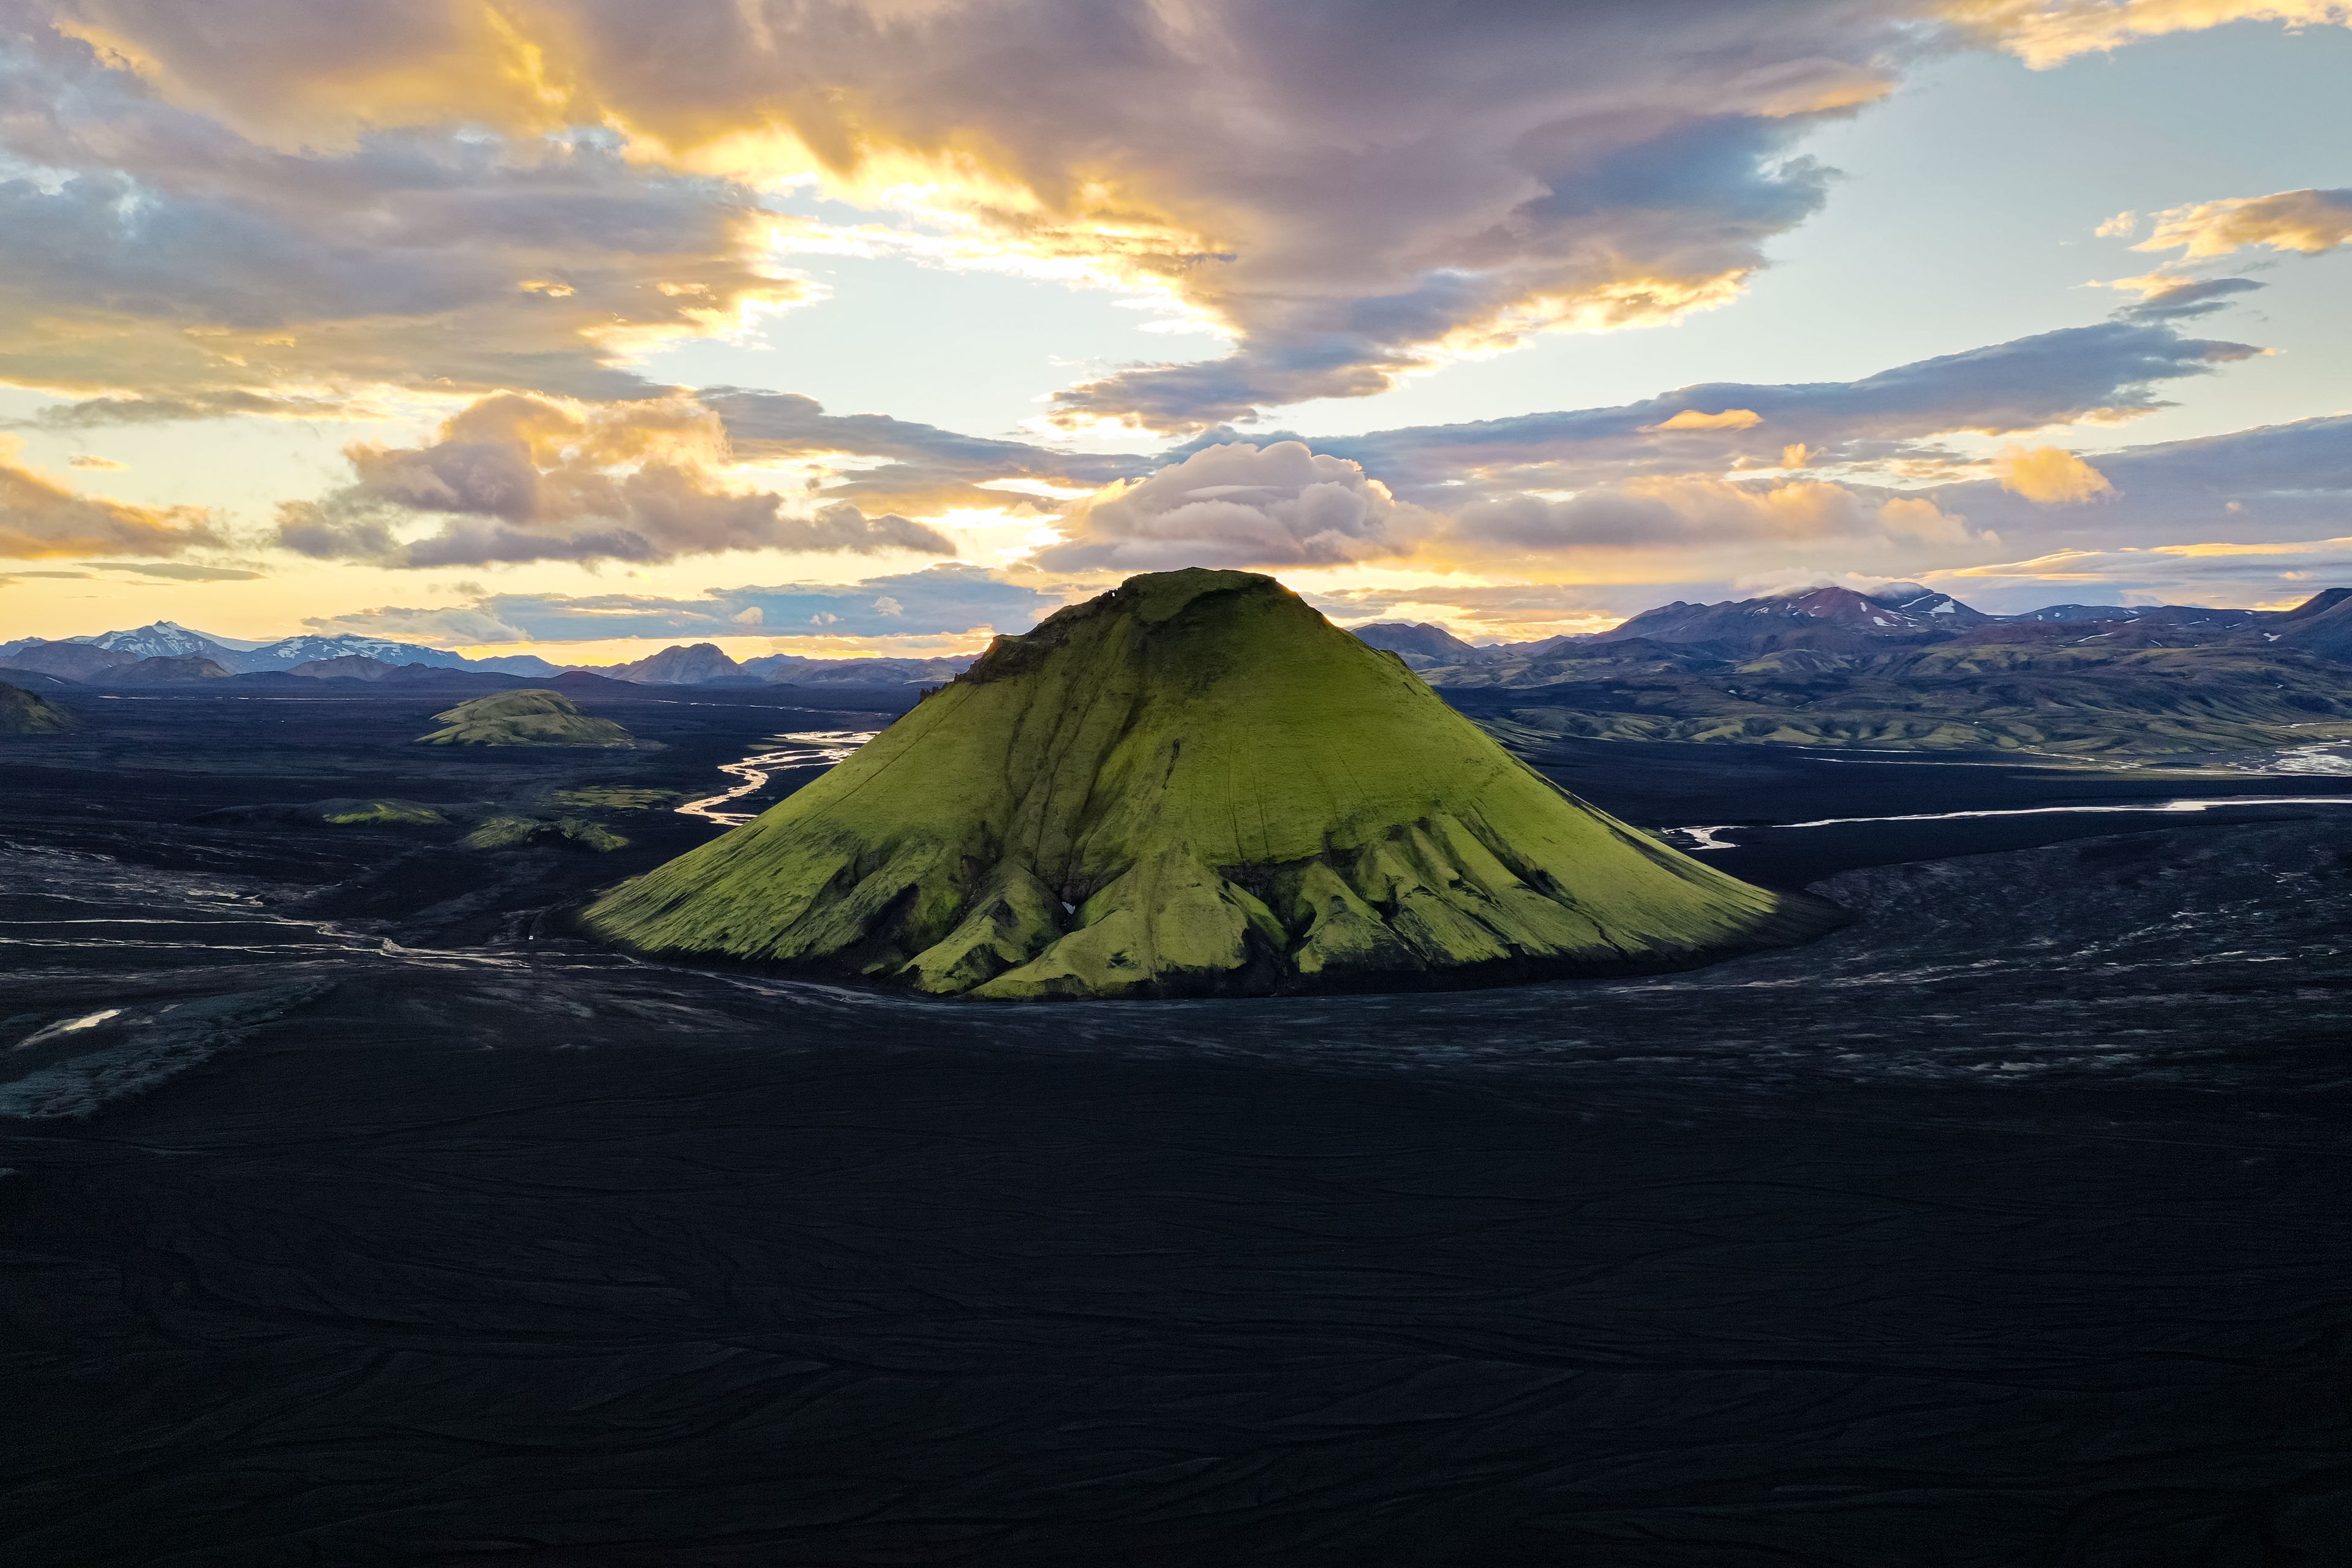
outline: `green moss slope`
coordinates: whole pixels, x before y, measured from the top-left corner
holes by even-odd
[[[1835,913],[1736,881],[1570,798],[1455,713],[1399,661],[1338,629],[1269,577],[1198,570],[1144,576],[1009,639],[830,773],[747,825],[617,889],[586,911],[591,929],[642,951],[727,955],[988,998],[1161,995],[1470,984],[1546,973],[1620,972],[1679,965],[1821,930]]]
[[[0,683],[0,735],[29,735],[60,733],[78,729],[78,722],[69,712],[33,692],[9,684]]]
[[[635,746],[637,742],[626,729],[612,721],[584,717],[570,699],[552,690],[526,689],[473,700],[434,716],[446,727],[417,738],[421,744],[619,748]]]

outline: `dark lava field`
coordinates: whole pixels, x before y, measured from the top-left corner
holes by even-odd
[[[1561,742],[1535,760],[1585,798],[1761,881],[1817,888],[1855,918],[1817,943],[1676,975],[1432,995],[1018,1006],[937,1003],[618,957],[572,933],[579,900],[719,831],[674,805],[730,786],[719,766],[887,722],[857,700],[727,694],[587,704],[663,749],[613,752],[426,749],[432,698],[94,700],[82,733],[0,743],[0,1562],[34,1565],[1579,1563],[1611,1568],[2083,1564],[2297,1568],[2352,1559],[2352,776],[2125,773],[1746,747]],[[559,837],[468,849],[458,829],[486,813],[579,813],[630,842],[601,854]],[[381,798],[435,806],[457,827],[331,823],[316,803]],[[776,768],[745,811],[814,775]]]

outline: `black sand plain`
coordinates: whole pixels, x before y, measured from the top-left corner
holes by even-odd
[[[463,850],[452,833],[329,826],[278,807],[362,795],[531,810],[562,787],[717,790],[719,767],[788,732],[873,727],[856,698],[781,692],[591,703],[663,751],[478,754],[415,747],[434,698],[126,698],[79,702],[89,729],[0,751],[0,1557],[12,1564],[864,1563],[2322,1564],[2352,1562],[2352,779],[2117,773],[1748,748],[1561,743],[1538,762],[1593,802],[1646,826],[1747,824],[1717,862],[1758,879],[1819,887],[1858,918],[1821,942],[1675,976],[1433,995],[1011,1007],[940,1004],[619,959],[570,934],[568,906],[716,830],[667,810],[604,813],[628,848]],[[1771,824],[2198,796],[2271,797],[2212,813],[1975,818],[1785,829]]]

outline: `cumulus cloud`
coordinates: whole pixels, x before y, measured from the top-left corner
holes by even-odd
[[[730,458],[726,432],[715,413],[687,397],[587,406],[510,394],[483,399],[446,421],[435,441],[413,448],[356,444],[345,449],[357,481],[320,501],[290,502],[281,509],[278,542],[297,553],[423,567],[548,560],[659,562],[684,555],[765,549],[868,553],[895,549],[952,556],[955,545],[934,529],[893,514],[870,519],[848,502],[831,502],[805,518],[787,515],[777,493],[728,488],[719,473]],[[422,537],[404,537],[403,527],[416,519],[438,525]]]
[[[2179,250],[2181,260],[2191,261],[2230,254],[2245,247],[2259,247],[2313,255],[2352,242],[2352,188],[2325,189],[2307,188],[2248,198],[2230,198],[2172,208],[2156,215],[2152,235],[2133,248],[2143,251]]]
[[[1432,521],[1423,511],[1399,504],[1385,487],[1352,461],[1315,451],[1292,439],[1262,447],[1238,441],[1206,447],[1140,480],[1113,485],[1075,506],[1064,519],[1065,541],[1038,552],[1036,564],[1050,571],[1161,570],[1183,566],[1335,565],[1401,553],[1411,547],[1412,534]]]
[[[313,630],[396,637],[436,646],[643,637],[673,639],[740,635],[928,636],[1024,631],[1063,601],[1058,596],[996,572],[962,564],[949,564],[845,584],[801,584],[713,589],[699,596],[517,595],[482,595],[465,606],[440,609],[380,608],[307,622]]]
[[[0,436],[0,557],[24,559],[104,553],[169,557],[194,547],[221,542],[210,519],[194,508],[155,509],[82,495],[14,460],[22,445],[16,437]]]
[[[2070,451],[2048,444],[2032,448],[2012,442],[1994,457],[1992,467],[2001,488],[2042,505],[2075,505],[2112,494],[2114,488],[2105,476]]]

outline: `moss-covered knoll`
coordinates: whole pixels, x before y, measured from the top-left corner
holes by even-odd
[[[77,720],[68,711],[34,692],[9,684],[0,683],[0,735],[26,735],[61,733],[79,728]]]
[[[449,821],[439,809],[421,803],[393,798],[373,798],[370,799],[320,803],[320,820],[330,826],[394,828],[445,826]]]
[[[584,717],[570,699],[551,689],[523,689],[470,700],[434,716],[446,727],[417,738],[420,743],[467,745],[617,748],[635,746],[636,742],[627,730],[612,721]]]
[[[467,849],[499,849],[530,847],[569,847],[604,853],[627,847],[628,839],[590,820],[570,816],[549,819],[502,814],[488,816],[459,843]]]
[[[1401,662],[1339,630],[1269,577],[1188,570],[1143,577],[994,646],[981,660],[834,770],[749,824],[614,889],[585,913],[591,929],[639,950],[724,955],[990,998],[1181,994],[1456,984],[1551,973],[1615,972],[1680,965],[1820,930],[1834,913],[1736,881],[1569,798],[1448,708]]]

